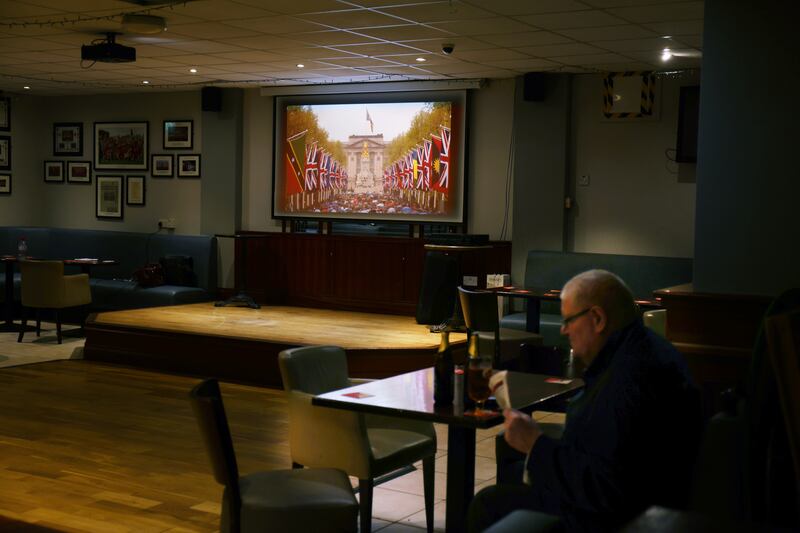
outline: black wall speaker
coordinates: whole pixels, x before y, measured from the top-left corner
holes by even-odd
[[[423,276],[416,313],[416,321],[420,324],[436,325],[453,316],[456,303],[459,269],[458,264],[455,258],[440,252],[428,251],[426,255],[423,267]]]
[[[201,103],[202,111],[218,112],[222,110],[222,88],[210,86],[208,87],[203,87],[201,91]]]
[[[540,72],[531,72],[524,74],[523,82],[523,95],[525,101],[535,101],[537,102],[545,100],[545,74]]]

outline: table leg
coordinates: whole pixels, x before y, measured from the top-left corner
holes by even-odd
[[[526,331],[536,333],[540,333],[540,310],[541,304],[539,298],[531,298],[527,300],[526,325]]]
[[[446,507],[446,533],[460,533],[466,531],[466,522],[467,510],[474,493],[476,430],[472,428],[450,425],[448,431],[447,476]]]

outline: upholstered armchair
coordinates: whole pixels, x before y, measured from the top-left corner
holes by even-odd
[[[422,460],[427,529],[432,532],[433,522],[434,460],[436,448],[436,435],[432,424],[393,417],[377,416],[311,405],[311,401],[314,395],[352,386],[347,374],[347,362],[344,349],[333,346],[311,346],[284,350],[279,354],[279,363],[284,387],[288,395],[290,419],[289,438],[293,467],[331,467],[340,469],[359,479],[361,533],[368,533],[371,529],[372,497],[375,478]]]
[[[88,274],[64,275],[64,264],[60,261],[20,261],[21,281],[22,325],[18,338],[18,342],[22,342],[27,323],[27,309],[36,309],[36,332],[39,337],[41,320],[40,309],[52,309],[55,313],[58,344],[62,342],[60,309],[91,304],[90,284]]]

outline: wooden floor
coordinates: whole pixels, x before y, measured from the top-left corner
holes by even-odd
[[[215,483],[188,401],[188,391],[198,380],[85,361],[57,361],[3,369],[0,376],[0,516],[62,531],[103,532],[155,532],[218,531],[221,488]],[[282,393],[263,388],[221,383],[241,472],[289,467],[286,408]],[[24,528],[10,529],[7,520],[0,520],[2,531],[31,531]]]
[[[84,354],[87,359],[122,363],[136,366],[276,387],[281,386],[277,363],[277,352],[286,348],[305,345],[330,344],[341,346],[347,351],[350,374],[355,377],[383,377],[430,366],[440,341],[439,335],[430,333],[427,327],[416,323],[413,317],[294,307],[271,306],[256,310],[238,307],[215,307],[210,303],[195,304],[101,313],[89,319],[86,326],[87,338]],[[451,334],[451,343],[460,348],[465,342],[465,334]]]

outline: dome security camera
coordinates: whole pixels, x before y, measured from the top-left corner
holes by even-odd
[[[453,53],[455,45],[451,43],[444,43],[441,48],[443,53],[447,55],[449,55]]]

